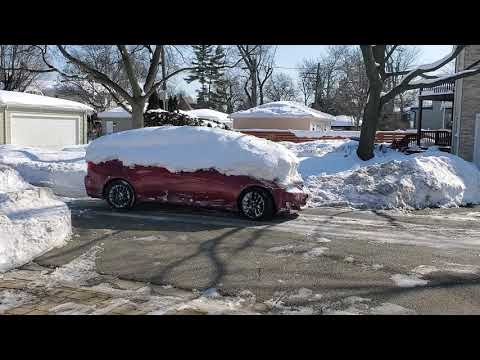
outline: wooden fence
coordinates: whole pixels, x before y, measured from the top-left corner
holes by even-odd
[[[243,133],[263,138],[276,142],[286,141],[295,143],[322,140],[338,140],[348,138],[348,136],[342,135],[337,136],[333,135],[329,135],[318,137],[300,137],[289,131],[250,131],[240,131]],[[395,147],[412,146],[417,145],[417,138],[418,134],[413,132],[377,131],[376,136],[375,143],[392,143]],[[447,130],[424,130],[421,135],[421,146],[426,146],[426,147],[435,145],[440,146],[447,147],[451,146],[451,132]]]

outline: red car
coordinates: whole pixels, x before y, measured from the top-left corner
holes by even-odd
[[[154,201],[235,210],[252,220],[268,219],[278,212],[293,210],[298,210],[306,204],[307,196],[299,187],[285,189],[273,182],[255,179],[248,176],[231,176],[224,175],[213,169],[174,173],[162,167],[142,166],[126,167],[118,159],[97,164],[88,161],[88,173],[85,179],[86,193],[91,197],[105,199],[113,209],[130,209],[138,202]]]

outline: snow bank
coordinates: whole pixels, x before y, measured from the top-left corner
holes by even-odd
[[[252,118],[271,117],[311,117],[333,121],[334,120],[334,116],[308,107],[300,103],[291,101],[280,101],[264,104],[247,110],[236,112],[230,115],[233,118],[243,118],[254,117]]]
[[[2,145],[0,148],[0,164],[8,165],[16,169],[27,182],[34,185],[45,186],[51,188],[56,195],[70,197],[86,197],[84,182],[84,178],[87,170],[84,158],[86,145],[72,146],[59,150],[19,146],[15,145]]]
[[[0,273],[26,263],[55,247],[63,245],[71,233],[71,224],[70,211],[64,203],[56,199],[48,189],[34,187],[23,180],[17,171],[9,167],[0,165]]]
[[[236,132],[212,128],[183,126],[179,127],[171,126],[138,129],[121,132],[99,138],[92,142],[87,149],[86,160],[97,163],[118,159],[128,166],[140,165],[166,167],[170,172],[191,171],[213,168],[226,175],[245,175],[265,180],[274,181],[286,186],[303,180],[297,172],[298,158],[282,145],[266,140]]]
[[[358,142],[351,141],[318,141],[298,144],[282,143],[300,157],[299,171],[305,182],[306,191],[310,194],[309,206],[314,207],[329,205],[345,205],[353,207],[383,209],[400,208],[450,207],[480,203],[480,171],[472,164],[456,156],[432,148],[428,152],[412,155],[407,155],[395,151],[384,145],[376,146],[374,158],[368,161],[361,161],[356,154]]]

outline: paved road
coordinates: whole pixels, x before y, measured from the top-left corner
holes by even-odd
[[[260,301],[283,298],[284,304],[299,308],[306,307],[318,309],[333,308],[341,311],[352,307],[351,295],[361,302],[353,307],[361,308],[366,303],[381,309],[385,303],[392,304],[386,311],[391,312],[398,308],[422,314],[443,313],[480,313],[480,207],[442,210],[438,209],[406,213],[383,211],[362,211],[343,208],[326,208],[305,210],[298,215],[279,218],[270,223],[254,223],[239,218],[234,214],[152,205],[146,205],[128,213],[112,212],[103,202],[78,200],[70,203],[74,228],[73,240],[65,247],[51,251],[37,260],[39,264],[47,266],[63,265],[85,252],[94,245],[101,245],[103,249],[97,261],[97,271],[132,280],[146,281],[159,285],[170,284],[181,289],[203,289],[215,287],[228,295],[247,289],[253,292]],[[419,274],[419,269],[431,269],[433,265],[436,270]],[[299,291],[306,296],[285,296]],[[422,286],[406,287],[411,281]]]

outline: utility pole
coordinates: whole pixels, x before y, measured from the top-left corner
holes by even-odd
[[[320,63],[318,63],[317,66],[316,79],[315,88],[314,107],[314,108],[318,109],[319,99],[319,91],[320,73]]]

